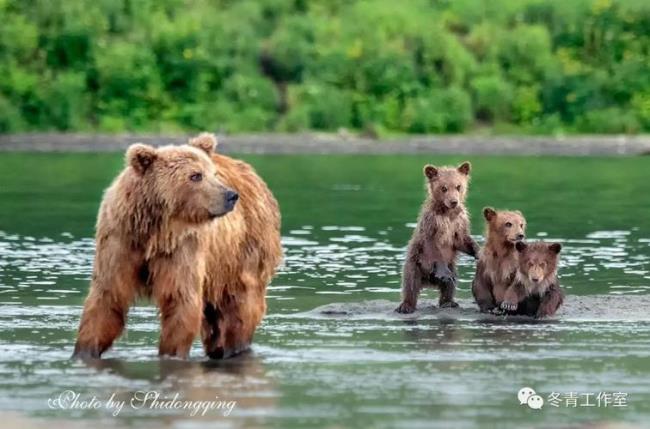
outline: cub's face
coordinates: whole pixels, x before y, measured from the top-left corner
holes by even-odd
[[[516,247],[520,255],[519,258],[519,272],[529,281],[533,284],[539,284],[552,277],[557,271],[561,246],[559,243],[551,243],[539,242],[528,244],[521,242],[517,242]]]
[[[489,234],[494,234],[499,237],[504,241],[512,244],[521,241],[525,238],[526,221],[523,215],[520,211],[497,211],[489,207],[483,209],[483,214],[487,222]]]
[[[442,203],[445,208],[450,209],[454,209],[463,205],[465,201],[469,179],[469,175],[471,167],[470,162],[465,162],[456,168],[444,167],[435,167],[427,164],[424,168],[424,174],[428,182],[428,189],[431,196],[434,200]]]
[[[150,146],[135,144],[127,150],[127,161],[136,173],[137,180],[144,180],[148,195],[142,197],[152,199],[171,218],[194,224],[202,223],[226,214],[233,210],[238,199],[238,194],[224,185],[217,177],[216,168],[209,155],[215,145],[205,148],[197,145],[169,146],[156,149]]]

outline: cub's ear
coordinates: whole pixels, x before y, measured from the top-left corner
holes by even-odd
[[[559,243],[553,243],[549,245],[549,250],[554,253],[557,254],[559,254],[562,248],[561,244]]]
[[[485,219],[488,221],[490,221],[496,217],[497,215],[496,211],[493,208],[489,207],[485,207],[483,210],[483,214]]]
[[[521,241],[517,241],[519,242],[516,242],[515,247],[518,252],[523,252],[528,246],[527,244]]]
[[[433,180],[437,178],[438,176],[438,169],[432,165],[428,164],[427,166],[426,164],[423,170],[424,174],[429,180]]]
[[[143,175],[151,166],[157,157],[156,149],[154,147],[140,143],[135,143],[128,148],[126,154],[126,161],[139,175]]]
[[[457,170],[462,174],[467,176],[468,175],[469,175],[471,168],[471,163],[467,161],[458,166]]]
[[[215,135],[211,133],[204,132],[193,138],[189,140],[189,145],[193,146],[204,151],[205,153],[209,155],[213,154],[218,143]]]

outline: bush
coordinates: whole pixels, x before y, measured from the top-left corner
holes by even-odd
[[[97,51],[95,57],[98,101],[97,106],[100,115],[105,115],[111,117],[124,118],[124,123],[128,124],[128,128],[137,129],[148,127],[151,121],[157,118],[164,98],[161,80],[153,53],[146,49],[140,49],[137,45],[123,42],[112,44],[105,48]]]
[[[477,118],[488,121],[503,120],[509,119],[512,105],[513,91],[509,83],[497,76],[476,77],[471,81],[470,86],[474,95],[474,104]]]
[[[407,131],[415,133],[452,133],[463,132],[471,120],[472,109],[469,95],[460,88],[452,87],[448,89],[438,89],[426,94],[407,101],[404,111],[404,124]]]
[[[307,64],[312,63],[312,53],[314,46],[312,31],[310,24],[305,18],[299,17],[288,17],[280,23],[271,36],[264,44],[264,57],[266,72],[275,80],[281,82],[298,82],[302,80],[303,72]]]
[[[14,107],[10,101],[0,95],[0,133],[4,133],[22,131],[24,125],[19,111]]]
[[[368,0],[313,2],[298,0],[183,1],[69,0],[64,2],[0,0],[0,132],[27,130],[66,130],[141,131],[219,129],[234,132],[273,130],[296,131],[307,129],[335,130],[341,127],[396,132],[464,132],[488,124],[496,131],[542,133],[573,132],[650,132],[650,76],[647,72],[650,40],[650,2],[639,0],[447,0],[443,1],[413,0],[396,7],[393,0]]]
[[[65,72],[56,76],[45,91],[44,102],[47,107],[48,115],[48,122],[54,124],[57,129],[62,131],[86,129],[88,127],[85,123],[88,113],[89,104],[86,89],[86,77],[83,73]]]
[[[539,118],[543,108],[539,94],[539,88],[536,84],[531,86],[522,86],[515,89],[512,104],[512,115],[515,122],[519,124],[530,124]]]
[[[333,86],[309,83],[291,88],[291,92],[290,96],[292,109],[305,110],[299,115],[305,115],[308,119],[309,128],[321,130],[335,130],[341,127],[349,126],[352,118],[352,98],[350,94]]]
[[[270,80],[260,75],[235,74],[225,81],[219,93],[221,97],[241,106],[254,106],[262,110],[273,112],[277,111],[279,100],[277,89]]]
[[[635,133],[639,131],[639,123],[633,112],[623,110],[616,108],[606,108],[608,109],[596,110],[587,112],[584,116],[580,117],[577,124],[578,131],[588,133]]]

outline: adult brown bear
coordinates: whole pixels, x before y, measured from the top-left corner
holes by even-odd
[[[99,358],[122,332],[129,307],[138,296],[151,297],[159,307],[161,322],[159,355],[187,357],[194,339],[200,332],[206,354],[214,359],[228,357],[249,347],[255,330],[266,311],[265,290],[282,259],[279,207],[271,192],[248,164],[214,153],[217,138],[204,132],[186,145],[156,148],[136,143],[127,150],[125,168],[105,193],[99,212],[96,231],[96,251],[91,286],[83,311],[74,356]]]

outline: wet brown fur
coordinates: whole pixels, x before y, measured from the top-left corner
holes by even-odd
[[[455,291],[455,261],[458,250],[475,257],[479,248],[470,235],[470,221],[464,204],[469,182],[470,163],[466,162],[456,168],[450,167],[437,168],[430,165],[425,166],[424,173],[426,179],[427,197],[423,204],[416,227],[408,246],[407,254],[403,269],[402,284],[402,302],[396,310],[401,313],[412,313],[416,308],[418,295],[423,287],[438,287],[440,291],[439,305],[444,306],[457,306],[453,300]],[[434,264],[448,271],[453,280],[450,284],[433,284]]]
[[[96,231],[96,252],[90,289],[84,306],[74,356],[98,358],[123,331],[129,306],[140,296],[152,298],[160,310],[161,328],[159,351],[161,355],[187,357],[194,338],[201,332],[205,353],[214,358],[227,357],[247,348],[266,310],[265,290],[282,258],[279,208],[271,192],[248,164],[213,152],[217,142],[213,135],[203,133],[186,145],[155,148],[140,144],[131,145],[126,154],[127,166],[106,191],[99,212]],[[240,195],[232,210],[227,200],[233,189]],[[196,182],[188,178],[201,172],[203,179]]]
[[[557,243],[536,242],[528,244],[520,242],[516,244],[516,248],[520,255],[517,274],[515,280],[505,293],[502,308],[512,314],[522,314],[539,318],[553,316],[563,303],[564,294],[559,284],[557,274],[561,245]]]
[[[518,253],[515,248],[515,243],[525,238],[526,221],[522,213],[518,211],[497,211],[487,206],[482,212],[486,221],[486,243],[480,253],[472,286],[473,295],[482,312],[487,312],[499,307],[503,299],[505,292],[515,279],[518,266]]]

